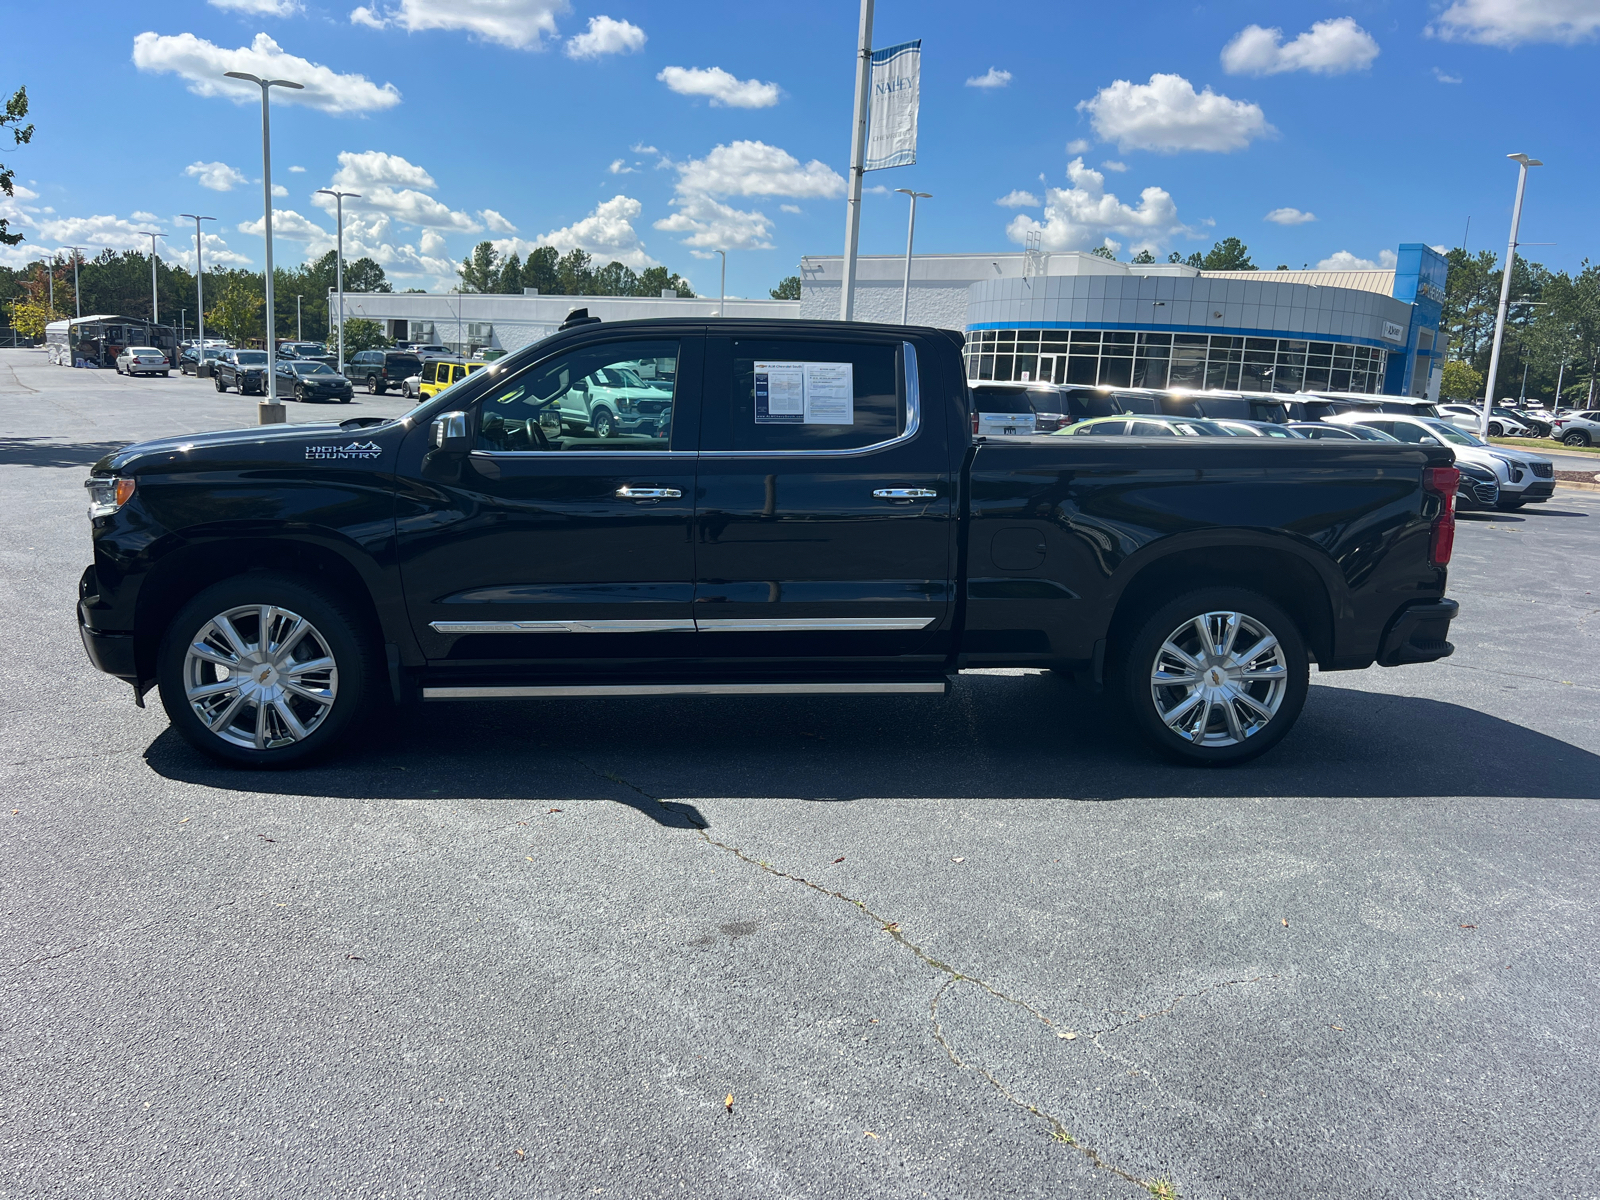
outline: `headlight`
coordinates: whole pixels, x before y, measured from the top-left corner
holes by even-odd
[[[106,477],[92,477],[84,482],[91,500],[87,515],[92,519],[113,514],[131,499],[136,490],[136,480],[132,478]]]

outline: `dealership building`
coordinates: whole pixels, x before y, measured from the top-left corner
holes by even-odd
[[[1447,271],[1444,255],[1423,244],[1402,244],[1394,268],[1345,271],[1205,271],[1182,264],[1129,264],[1079,252],[1023,252],[916,256],[912,261],[908,322],[965,330],[968,379],[1289,392],[1305,389],[1438,397],[1446,344],[1439,328]],[[800,265],[800,301],[698,298],[396,293],[346,294],[346,315],[377,320],[394,340],[439,343],[471,355],[487,347],[510,351],[552,334],[574,306],[609,321],[665,316],[694,317],[838,318],[842,257],[807,256]],[[855,311],[860,320],[899,323],[904,292],[905,258],[866,255],[858,260]]]

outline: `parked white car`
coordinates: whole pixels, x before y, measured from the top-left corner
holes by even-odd
[[[1401,441],[1416,444],[1436,443],[1450,446],[1459,460],[1492,470],[1500,493],[1496,507],[1502,510],[1516,509],[1526,503],[1547,501],[1554,492],[1554,462],[1540,455],[1516,448],[1491,446],[1475,435],[1442,419],[1385,414],[1369,415],[1351,413],[1327,418],[1328,423],[1361,425],[1380,430]]]
[[[127,347],[115,359],[115,367],[118,374],[126,373],[131,376],[138,374],[159,374],[165,377],[170,374],[170,365],[163,350],[152,347]]]
[[[402,381],[401,392],[403,398],[420,399],[421,375],[411,375]]]
[[[1452,402],[1437,405],[1441,418],[1458,427],[1485,437],[1482,407]],[[1496,405],[1492,410],[1487,432],[1488,437],[1521,436],[1533,436],[1536,431],[1515,414]]]

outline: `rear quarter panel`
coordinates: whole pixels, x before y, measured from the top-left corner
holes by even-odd
[[[968,662],[1088,664],[1129,587],[1167,559],[1160,588],[1170,596],[1255,562],[1279,585],[1288,577],[1309,606],[1325,606],[1327,637],[1311,639],[1322,666],[1367,666],[1390,617],[1408,602],[1442,596],[1446,572],[1426,563],[1433,506],[1420,487],[1424,465],[1447,465],[1449,453],[1412,447],[1279,439],[1104,438],[1038,437],[985,441],[976,448],[968,486],[965,644]]]

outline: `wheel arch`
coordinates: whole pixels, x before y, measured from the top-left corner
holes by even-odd
[[[1335,633],[1338,616],[1348,611],[1347,588],[1326,556],[1310,551],[1291,538],[1237,531],[1230,535],[1214,530],[1194,538],[1170,538],[1128,558],[1113,578],[1113,612],[1106,640],[1113,645],[1127,636],[1142,615],[1171,597],[1204,587],[1227,586],[1257,591],[1278,605],[1293,619],[1319,664],[1336,658]]]
[[[235,536],[215,535],[190,541],[157,559],[139,588],[134,621],[136,663],[140,679],[154,679],[160,642],[172,620],[193,597],[217,582],[256,571],[276,572],[316,584],[345,601],[381,642],[400,642],[405,635],[385,621],[373,597],[379,571],[377,565],[353,547],[337,546],[330,540],[257,532]]]

